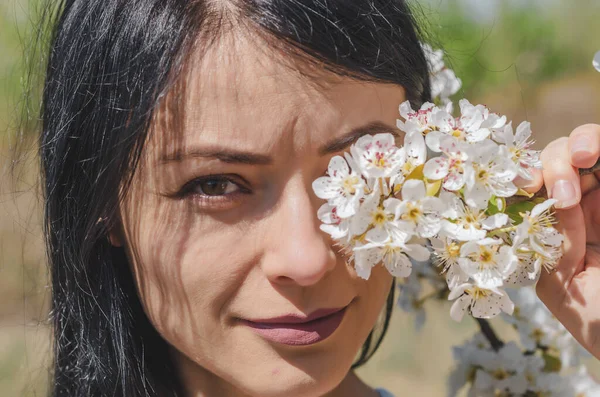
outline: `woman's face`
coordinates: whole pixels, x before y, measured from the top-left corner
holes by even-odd
[[[218,43],[192,61],[185,77],[183,104],[175,106],[179,99],[169,95],[159,110],[130,191],[121,208],[123,232],[110,236],[115,244],[125,244],[145,311],[162,337],[171,344],[189,393],[201,388],[207,395],[302,396],[322,395],[335,388],[347,374],[356,354],[372,329],[389,293],[393,279],[381,265],[374,269],[368,281],[359,278],[325,233],[320,231],[316,212],[323,202],[314,195],[310,184],[324,173],[331,157],[344,151],[363,133],[396,132],[397,106],[406,99],[400,86],[360,82],[305,68],[303,74],[281,60],[281,54],[239,37]],[[331,314],[317,321],[306,322],[307,316]]]

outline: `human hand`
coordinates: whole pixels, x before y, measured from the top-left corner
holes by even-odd
[[[536,180],[531,183],[528,190],[537,190],[545,184],[549,197],[559,200],[556,205],[557,230],[564,235],[564,254],[553,273],[543,272],[537,285],[537,293],[540,298],[557,318],[573,335],[579,342],[597,358],[600,358],[600,168],[598,162],[600,155],[600,125],[588,124],[576,128],[569,136],[557,139],[549,144],[543,151],[541,155],[543,170],[536,175]],[[580,176],[580,170],[594,167],[595,171]]]

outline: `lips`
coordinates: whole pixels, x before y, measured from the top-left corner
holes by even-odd
[[[242,320],[243,324],[249,327],[264,338],[274,342],[289,345],[308,345],[316,343],[329,337],[338,328],[342,321],[346,311],[347,306],[342,308],[328,309],[320,309],[308,316],[287,315],[274,318],[254,320]]]

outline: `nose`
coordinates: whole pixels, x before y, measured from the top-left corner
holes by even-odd
[[[270,281],[278,284],[308,286],[318,283],[324,276],[335,268],[337,260],[336,254],[332,248],[330,237],[319,229],[320,222],[317,217],[318,206],[322,204],[312,191],[312,187],[299,177],[289,181],[280,196],[278,205],[270,217],[267,241],[268,247],[263,257],[262,268]]]

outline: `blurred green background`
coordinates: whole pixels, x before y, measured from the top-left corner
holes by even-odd
[[[569,134],[572,129],[581,124],[600,121],[600,74],[591,67],[592,56],[600,47],[600,0],[521,0],[431,0],[414,2],[427,37],[435,46],[445,48],[452,67],[463,81],[463,89],[457,96],[488,105],[493,111],[505,114],[516,123],[526,119],[531,121],[539,149],[557,137]],[[0,0],[0,377],[0,396],[44,396],[48,380],[49,334],[46,319],[48,314],[47,273],[45,268],[40,229],[40,209],[34,139],[36,134],[21,120],[24,87],[29,75],[24,60],[35,23],[35,1]],[[447,303],[430,302],[427,307],[428,321],[420,332],[415,331],[412,316],[397,310],[385,342],[370,363],[358,371],[371,385],[386,387],[398,395],[444,396],[446,376],[452,366],[451,346],[469,338],[476,329],[475,323],[466,319],[459,325],[449,319]],[[24,137],[15,174],[10,171],[16,159],[13,152],[19,137]],[[33,77],[39,76],[39,70],[34,69]]]

